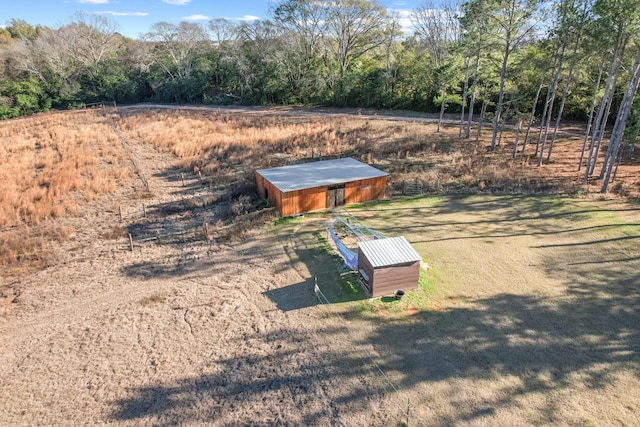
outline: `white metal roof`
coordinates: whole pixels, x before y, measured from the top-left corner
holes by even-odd
[[[259,174],[270,182],[278,189],[282,192],[287,192],[316,187],[339,184],[359,180],[387,176],[388,174],[364,163],[358,161],[352,158],[340,158],[342,159],[329,160],[306,163],[266,169],[256,170]]]
[[[391,238],[379,239],[358,242],[359,247],[374,268],[401,264],[412,263],[418,261],[422,261],[421,257],[404,237],[400,236]]]

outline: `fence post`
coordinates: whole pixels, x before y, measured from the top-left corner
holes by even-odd
[[[184,177],[184,173],[181,173],[182,187],[186,186],[185,185]]]
[[[156,230],[156,235],[157,243],[160,244],[161,244],[161,240],[160,231],[158,230]]]
[[[409,422],[410,406],[410,399],[407,399],[407,403],[406,420],[406,426],[409,426]]]
[[[208,224],[205,219],[204,226],[205,240],[209,241],[209,228]]]
[[[120,205],[118,208],[119,214],[119,218],[121,223],[123,220],[123,218],[122,209]]]
[[[130,249],[132,253],[134,249],[132,236],[130,232],[129,234]]]
[[[146,217],[147,215],[146,211],[146,207],[145,204],[141,205],[143,206],[143,217],[147,218]]]

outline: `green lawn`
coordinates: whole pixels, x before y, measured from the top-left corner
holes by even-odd
[[[430,197],[379,202],[348,208],[357,219],[390,237],[404,235],[430,266],[422,273],[420,290],[410,291],[400,302],[392,298],[366,299],[353,288],[353,277],[340,270],[340,261],[328,255],[323,233],[327,218],[317,214],[299,220],[297,238],[309,251],[299,261],[313,266],[308,270],[323,273],[318,281],[334,301],[344,301],[331,307],[338,316],[344,316],[353,341],[375,349],[375,359],[398,389],[393,398],[400,402],[413,401],[412,414],[427,425],[439,423],[497,425],[550,424],[587,425],[638,425],[640,401],[640,206],[612,201],[514,196],[463,196],[457,197]]]

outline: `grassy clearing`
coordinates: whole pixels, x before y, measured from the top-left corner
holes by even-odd
[[[426,193],[505,193],[586,194],[595,190],[596,185],[584,185],[575,170],[578,159],[575,137],[561,136],[554,147],[554,161],[541,168],[534,167],[531,153],[520,153],[512,160],[510,142],[514,136],[507,131],[502,139],[506,142],[494,152],[488,152],[486,134],[477,141],[458,138],[458,127],[444,127],[437,133],[435,124],[414,120],[400,121],[356,116],[297,115],[268,110],[245,114],[233,111],[195,110],[150,110],[120,109],[108,118],[97,112],[52,113],[6,122],[0,128],[0,159],[6,166],[0,173],[0,227],[12,228],[11,235],[0,236],[6,250],[0,254],[0,264],[10,265],[47,257],[38,248],[57,238],[31,229],[44,222],[81,214],[87,204],[129,186],[132,163],[118,141],[118,135],[111,126],[113,117],[118,131],[131,147],[152,148],[175,155],[175,164],[165,170],[145,171],[168,180],[175,179],[184,171],[199,175],[203,184],[209,184],[210,194],[196,200],[185,198],[185,209],[193,210],[203,205],[216,210],[216,221],[229,222],[242,213],[253,211],[264,204],[255,193],[254,173],[256,169],[329,158],[350,156],[371,163],[390,174],[388,194],[401,194],[404,182],[420,180]],[[636,163],[626,162],[621,165],[614,188],[622,194],[632,197],[640,193]],[[14,242],[27,242],[35,234],[44,236],[44,241],[18,245]]]
[[[352,342],[365,343],[375,349],[375,359],[399,389],[398,404],[411,400],[413,417],[426,424],[447,423],[510,425],[537,424],[600,425],[610,423],[634,425],[640,421],[635,408],[640,400],[640,273],[640,206],[613,202],[545,197],[504,196],[500,197],[470,196],[462,197],[430,197],[364,205],[351,209],[352,215],[388,236],[405,235],[431,267],[421,276],[427,283],[398,301],[388,297],[333,305],[333,309],[345,317]]]

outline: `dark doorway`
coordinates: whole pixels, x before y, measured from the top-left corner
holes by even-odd
[[[345,203],[345,184],[340,184],[342,185],[337,185],[328,187],[327,196],[327,208],[331,209],[339,206],[343,206]]]

